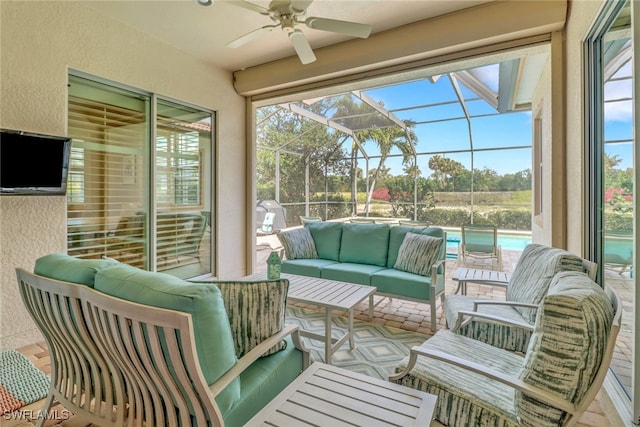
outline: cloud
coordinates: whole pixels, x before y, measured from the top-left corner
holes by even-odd
[[[610,103],[605,103],[604,114],[604,118],[606,122],[631,122],[633,118],[633,108],[632,101],[628,100],[629,101],[621,101]]]
[[[633,117],[633,105],[631,100],[632,94],[631,80],[623,80],[621,81],[614,81],[606,83],[604,97],[605,98],[604,115],[605,121],[630,122]]]

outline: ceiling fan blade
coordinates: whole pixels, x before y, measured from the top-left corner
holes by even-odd
[[[312,2],[314,0],[291,0],[291,8],[294,12],[299,13],[304,12],[309,6]]]
[[[299,30],[295,30],[289,33],[289,37],[298,56],[303,64],[307,64],[315,61],[316,58],[306,38],[303,33]]]
[[[226,44],[226,47],[232,48],[236,48],[245,44],[251,41],[256,38],[263,33],[271,31],[275,28],[280,27],[277,25],[270,25],[268,26],[264,26],[242,36]]]
[[[233,0],[227,2],[236,6],[240,7],[253,11],[257,12],[264,15],[268,15],[271,14],[269,10],[263,7],[247,1],[241,0]]]
[[[370,25],[332,19],[315,17],[310,17],[306,19],[305,24],[310,28],[325,31],[334,32],[361,38],[366,38],[370,35],[372,27]]]

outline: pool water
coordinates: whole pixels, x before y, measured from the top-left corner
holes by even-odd
[[[498,243],[503,250],[515,250],[522,251],[527,245],[531,243],[531,235],[510,234],[498,233]],[[450,250],[457,250],[458,245],[461,237],[459,231],[447,231],[447,248]]]

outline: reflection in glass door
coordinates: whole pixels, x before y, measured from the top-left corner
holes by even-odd
[[[603,66],[603,127],[604,131],[602,171],[603,175],[603,198],[602,202],[603,230],[603,257],[601,261],[603,284],[615,288],[628,309],[624,312],[630,314],[623,318],[623,325],[618,338],[618,350],[612,368],[624,389],[631,396],[632,341],[633,273],[633,238],[634,194],[633,187],[634,167],[633,112],[632,47],[630,7],[628,3],[621,10],[604,37]]]
[[[598,275],[600,284],[615,289],[623,303],[622,327],[618,336],[611,368],[617,380],[614,392],[630,407],[638,407],[634,391],[637,374],[634,367],[636,356],[634,337],[635,278],[634,263],[634,181],[635,177],[634,156],[635,151],[633,93],[633,61],[632,8],[629,1],[617,0],[606,3],[585,44],[586,77],[585,84],[586,122],[586,157],[587,171],[586,182],[587,192],[585,245],[589,256],[596,260],[601,268]]]

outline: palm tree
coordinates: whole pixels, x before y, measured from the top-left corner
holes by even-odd
[[[428,164],[430,169],[432,169],[437,182],[439,182],[440,190],[444,191],[446,182],[448,176],[450,182],[454,183],[455,182],[454,178],[465,170],[464,166],[460,163],[450,158],[446,158],[438,155],[434,155],[429,160]],[[453,189],[455,192],[455,183]]]
[[[376,144],[380,153],[379,163],[374,171],[366,200],[365,210],[368,212],[373,192],[375,191],[376,183],[385,168],[385,162],[392,149],[396,147],[402,152],[403,158],[403,164],[409,162],[413,154],[414,142],[416,138],[413,125],[408,124],[406,130],[399,126],[380,128],[368,129],[357,132],[358,138],[364,142],[372,141]]]
[[[413,179],[420,177],[422,173],[421,169],[415,164],[414,164],[413,160],[410,160],[409,162],[403,169],[404,174],[409,177]]]

